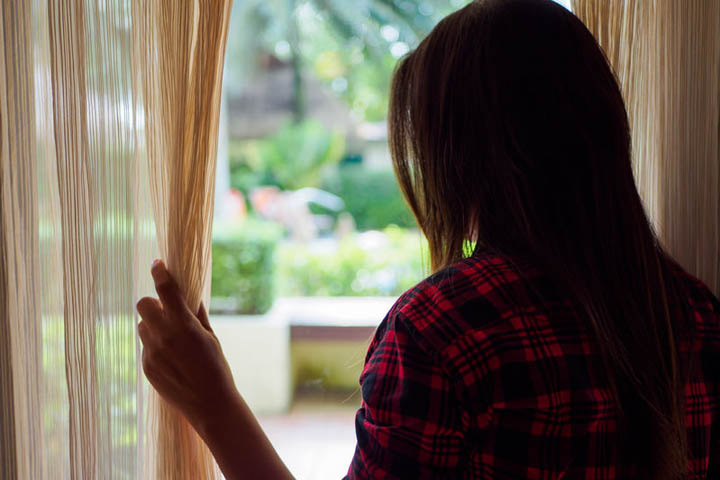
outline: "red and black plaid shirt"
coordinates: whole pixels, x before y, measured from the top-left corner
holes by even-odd
[[[590,340],[590,331],[537,270],[518,271],[497,255],[483,254],[463,260],[429,277],[399,299],[381,323],[370,346],[361,377],[362,404],[356,415],[357,448],[346,479],[438,479],[443,478],[486,479],[611,479],[632,478],[631,469],[618,463],[615,413],[609,390],[600,381],[601,360]],[[698,279],[680,270],[676,273],[690,289],[689,304],[696,313],[701,365],[686,388],[688,433],[691,451],[691,479],[719,478],[720,416],[720,303]],[[527,282],[546,299],[542,304],[531,301]]]

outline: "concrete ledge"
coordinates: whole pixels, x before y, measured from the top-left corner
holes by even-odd
[[[354,326],[334,326],[320,325],[316,326],[310,325],[291,325],[290,332],[292,342],[308,340],[321,341],[361,341],[370,337],[374,334],[376,327],[366,326],[368,327]]]
[[[367,348],[375,330],[395,301],[395,297],[302,297],[278,299],[271,311],[264,315],[211,315],[211,323],[229,363],[236,385],[252,410],[259,414],[273,414],[288,411],[296,387],[312,383],[324,390],[346,390],[356,388]]]
[[[329,326],[338,327],[342,326],[371,327],[376,328],[397,299],[393,297],[288,297],[277,300],[272,310],[275,314],[285,317],[290,324],[296,326]]]

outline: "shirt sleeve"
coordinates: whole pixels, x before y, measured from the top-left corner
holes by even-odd
[[[426,479],[454,478],[462,466],[464,430],[462,410],[456,399],[452,381],[440,365],[437,356],[421,347],[418,334],[400,314],[391,312],[385,319],[371,345],[360,379],[362,395],[362,402],[355,419],[357,446],[346,479]]]

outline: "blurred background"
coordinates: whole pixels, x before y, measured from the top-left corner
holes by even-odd
[[[299,480],[341,478],[347,471],[355,447],[354,414],[360,404],[358,379],[372,334],[397,297],[429,274],[426,245],[396,183],[387,146],[386,118],[390,79],[397,60],[414,48],[442,17],[469,3],[465,0],[235,0],[228,39],[222,103],[213,248],[211,319],[231,366],[238,388],[256,413],[284,461]]]

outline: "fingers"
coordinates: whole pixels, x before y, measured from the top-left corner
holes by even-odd
[[[197,316],[198,319],[204,328],[211,333],[215,334],[214,333],[210,325],[208,315],[203,303],[201,302]]]
[[[143,319],[137,326],[139,336],[142,342],[143,346],[149,346],[153,340],[152,338],[152,334],[148,325]]]
[[[155,287],[164,309],[169,313],[178,316],[185,316],[190,312],[185,302],[184,297],[177,284],[168,271],[164,263],[160,260],[156,260],[151,268],[151,272],[155,282]]]
[[[142,319],[153,326],[158,325],[164,322],[163,304],[157,299],[150,297],[143,297],[137,302],[136,307],[137,310]]]
[[[138,333],[143,344],[146,345],[153,341],[156,335],[152,333],[158,329],[162,329],[165,321],[162,304],[157,299],[150,297],[144,297],[138,301],[136,308],[142,320],[138,325]]]

